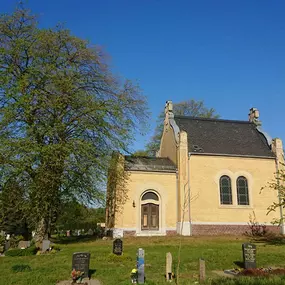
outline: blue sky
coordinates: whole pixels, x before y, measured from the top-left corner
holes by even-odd
[[[27,6],[40,16],[40,25],[46,27],[53,26],[61,22],[75,34],[103,47],[111,57],[111,62],[114,72],[119,73],[125,77],[138,81],[147,98],[152,115],[150,130],[147,136],[143,137],[138,136],[133,149],[141,149],[152,134],[158,113],[163,109],[166,100],[177,102],[193,98],[199,100],[204,100],[206,106],[215,108],[222,118],[229,119],[247,120],[249,107],[257,107],[260,111],[260,118],[263,123],[263,128],[273,137],[280,137],[285,141],[284,117],[285,93],[285,1],[281,0],[270,1],[258,0],[171,0],[58,0],[41,1],[29,0]],[[0,6],[0,12],[11,12],[18,1],[2,0]]]

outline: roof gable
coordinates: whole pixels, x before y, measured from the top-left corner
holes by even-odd
[[[180,116],[175,116],[174,119],[180,130],[187,132],[188,136],[188,151],[195,153],[219,154],[243,156],[274,157],[274,155],[263,134],[258,131],[253,123],[246,121],[223,120],[219,119],[210,119]]]

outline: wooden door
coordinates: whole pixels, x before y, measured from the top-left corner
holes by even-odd
[[[144,230],[159,230],[159,205],[149,203],[141,206],[141,229]]]

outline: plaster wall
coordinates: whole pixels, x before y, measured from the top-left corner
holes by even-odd
[[[176,173],[166,173],[135,171],[131,171],[127,185],[128,193],[128,201],[125,203],[121,212],[116,214],[115,228],[125,231],[135,231],[136,235],[165,235],[168,230],[176,230],[177,214],[176,201],[177,201],[176,178]],[[140,205],[142,196],[147,190],[151,190],[157,194],[159,198],[160,211],[159,212],[159,232],[151,231],[149,232],[145,231],[141,231],[141,209]]]
[[[190,181],[191,203],[190,209],[191,215],[191,220],[192,224],[247,224],[249,221],[249,216],[255,213],[258,222],[270,224],[273,218],[278,218],[278,212],[267,215],[267,207],[271,205],[274,201],[277,202],[277,192],[267,187],[267,183],[273,180],[276,169],[274,159],[249,158],[237,157],[214,156],[198,155],[192,154],[189,161],[190,173]],[[227,175],[231,178],[233,205],[220,205],[220,199],[219,178],[223,175]],[[239,176],[243,176],[247,178],[248,182],[249,200],[250,205],[243,206],[237,204],[237,199],[236,180]],[[266,188],[261,191],[262,187]]]

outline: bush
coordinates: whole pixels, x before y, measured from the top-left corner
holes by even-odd
[[[257,220],[254,212],[252,213],[254,214],[249,216],[250,220],[248,224],[249,226],[249,231],[246,231],[245,234],[246,235],[250,237],[262,237],[266,235],[268,231],[265,224],[260,224]]]
[[[34,255],[36,254],[38,249],[36,248],[38,247],[32,246],[31,247],[24,249],[14,249],[8,250],[5,254],[5,256],[13,256],[11,257],[20,256],[29,256]]]

